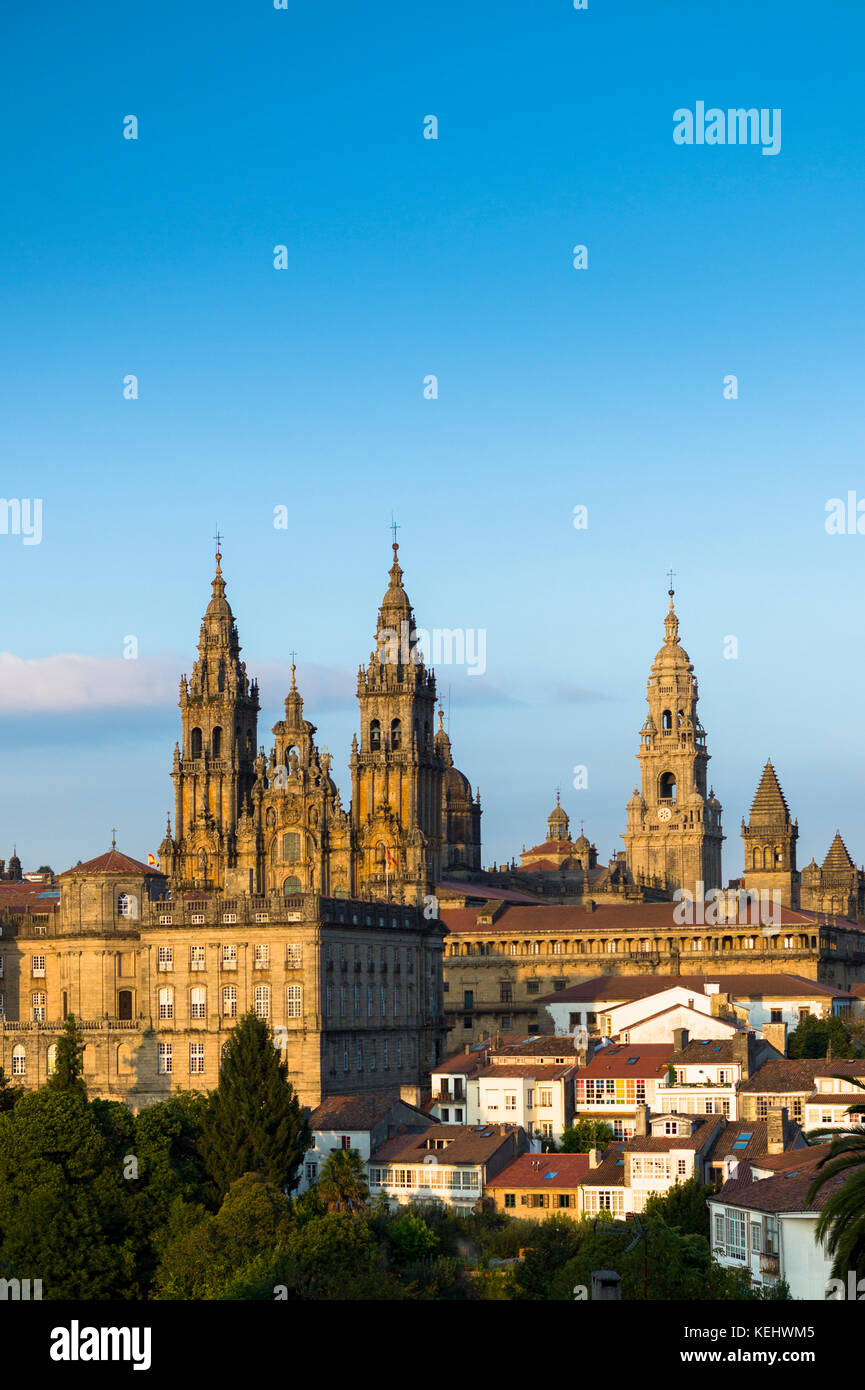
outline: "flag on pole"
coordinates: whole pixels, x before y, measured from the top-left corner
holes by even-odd
[[[158,858],[151,853],[148,853],[148,867],[152,867],[159,868],[159,863]]]

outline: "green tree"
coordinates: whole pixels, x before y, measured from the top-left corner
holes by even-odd
[[[248,1172],[258,1172],[288,1192],[296,1186],[300,1164],[311,1141],[309,1128],[295,1093],[287,1078],[287,1069],[274,1046],[269,1026],[250,1012],[241,1018],[231,1033],[221,1067],[217,1090],[213,1093],[206,1114],[201,1142],[201,1158],[221,1197],[235,1180]]]
[[[86,1098],[86,1086],[83,1076],[84,1067],[83,1062],[85,1044],[82,1032],[74,1015],[69,1013],[66,1018],[63,1030],[58,1038],[55,1070],[46,1083],[49,1088],[55,1091],[74,1093]]]
[[[846,1279],[848,1270],[855,1270],[858,1278],[865,1276],[865,1126],[853,1126],[843,1131],[834,1133],[829,1152],[817,1165],[818,1171],[808,1191],[808,1202],[813,1202],[826,1184],[832,1182],[833,1186],[819,1215],[816,1230],[817,1241],[825,1241],[827,1251],[833,1259],[832,1277]],[[853,1077],[844,1077],[845,1083],[865,1091],[865,1085]],[[848,1114],[860,1113],[864,1103],[862,1107],[855,1105],[849,1107]],[[842,1180],[838,1186],[834,1185],[837,1178]]]
[[[294,1225],[290,1201],[277,1185],[267,1181],[261,1174],[249,1172],[233,1183],[218,1212],[213,1214],[187,1208],[184,1219],[177,1207],[172,1208],[177,1230],[162,1250],[156,1275],[156,1298],[163,1299],[210,1300],[225,1298],[234,1284],[255,1275],[263,1258],[270,1262],[276,1253],[286,1248]]]
[[[142,1297],[144,1292],[136,1271],[141,1251],[135,1232],[133,1196],[125,1184],[117,1154],[102,1129],[93,1107],[76,1090],[66,1091],[45,1087],[21,1097],[14,1109],[0,1115],[0,1263],[10,1276],[41,1278],[44,1299],[121,1299]]]
[[[425,1222],[422,1217],[410,1211],[405,1211],[396,1217],[390,1226],[388,1237],[394,1259],[400,1264],[406,1265],[429,1257],[437,1252],[439,1244],[438,1238]]]
[[[835,1016],[820,1018],[809,1014],[804,1017],[790,1035],[788,1041],[788,1057],[815,1059],[826,1057],[830,1043],[833,1054],[838,1057],[858,1055],[859,1049],[853,1045],[846,1027],[842,1020]]]
[[[540,1300],[549,1297],[550,1286],[557,1271],[578,1253],[581,1242],[580,1224],[566,1216],[551,1216],[541,1222],[521,1264],[515,1268],[514,1277],[517,1298]]]
[[[708,1200],[715,1190],[695,1177],[670,1188],[666,1194],[650,1194],[645,1205],[645,1217],[658,1217],[667,1225],[678,1230],[683,1234],[700,1235],[708,1240],[710,1232]]]
[[[572,1126],[564,1130],[561,1143],[561,1151],[565,1153],[586,1153],[595,1148],[605,1150],[614,1139],[613,1131],[605,1121],[581,1117],[576,1119]]]
[[[407,1293],[385,1269],[385,1252],[376,1240],[368,1222],[344,1213],[330,1213],[319,1219],[311,1221],[299,1228],[290,1241],[287,1253],[275,1261],[268,1277],[273,1279],[272,1287],[283,1286],[291,1298],[319,1301],[371,1299],[406,1297]]]
[[[323,1166],[317,1185],[319,1194],[330,1211],[354,1211],[363,1207],[369,1196],[369,1189],[364,1172],[363,1161],[359,1152],[352,1149],[332,1150]]]

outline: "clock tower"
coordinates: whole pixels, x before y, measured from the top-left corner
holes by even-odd
[[[687,654],[680,645],[671,584],[664,642],[654,661],[647,685],[648,716],[641,730],[638,757],[641,770],[641,784],[627,804],[626,861],[635,882],[669,891],[682,887],[695,894],[701,882],[705,892],[722,886],[721,867],[721,805],[707,786],[708,755],[705,732],[698,716],[698,684]]]

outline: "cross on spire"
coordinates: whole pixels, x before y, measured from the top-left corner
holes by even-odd
[[[217,526],[216,532],[214,538],[216,546],[217,553],[219,553],[221,549],[221,543],[223,538],[222,534]]]
[[[392,543],[395,549],[398,545],[397,538],[397,531],[402,527],[395,522],[393,511],[392,513],[391,527],[393,540]]]
[[[116,848],[116,828],[112,828],[112,850]]]
[[[669,595],[672,597],[674,593],[673,580],[675,572],[672,568],[668,571],[668,575],[670,582],[670,587],[668,591]]]

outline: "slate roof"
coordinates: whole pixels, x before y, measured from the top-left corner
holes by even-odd
[[[442,1164],[476,1164],[485,1162],[503,1146],[512,1144],[514,1135],[519,1134],[519,1127],[494,1124],[467,1126],[438,1124],[420,1132],[415,1132],[402,1125],[395,1136],[384,1142],[371,1158],[370,1163],[401,1162],[420,1164],[432,1153]],[[427,1138],[445,1142],[445,1148],[426,1148]]]
[[[791,815],[771,761],[767,761],[751,807],[750,820],[755,826],[778,821],[789,823]]]
[[[310,1128],[316,1130],[333,1130],[337,1129],[365,1131],[370,1129],[386,1118],[396,1104],[406,1104],[391,1096],[357,1094],[344,1096],[335,1095],[327,1098],[310,1113],[309,1120]],[[419,1118],[424,1118],[427,1125],[431,1122],[418,1111]]]
[[[720,992],[737,997],[802,998],[817,998],[824,996],[847,998],[847,992],[794,974],[784,972],[773,974],[717,974],[670,976],[655,975],[643,977],[599,976],[539,998],[538,1003],[554,1002],[593,1003],[601,1000],[627,1002],[648,997],[676,986],[703,994],[707,983],[717,983]]]

